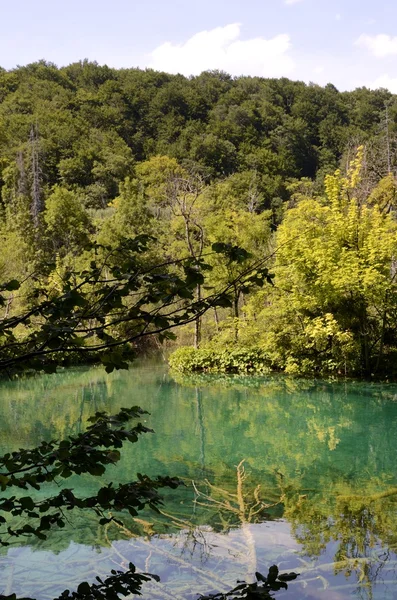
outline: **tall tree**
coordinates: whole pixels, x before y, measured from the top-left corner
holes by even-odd
[[[384,367],[385,346],[395,346],[397,295],[396,274],[394,264],[397,248],[397,226],[391,215],[383,213],[378,203],[367,205],[360,202],[355,193],[359,185],[363,149],[351,164],[347,176],[343,177],[339,171],[326,179],[326,199],[302,199],[296,208],[289,209],[278,231],[275,268],[275,290],[269,294],[260,291],[258,298],[252,300],[251,311],[256,312],[261,334],[261,343],[278,366],[291,372],[320,371],[352,372],[369,375]],[[264,301],[266,308],[258,309]]]

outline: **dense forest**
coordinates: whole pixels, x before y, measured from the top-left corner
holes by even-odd
[[[397,98],[386,90],[339,92],[331,83],[324,87],[286,79],[234,78],[218,70],[188,78],[149,70],[129,69],[117,70],[86,61],[59,68],[43,61],[9,71],[0,70],[0,210],[2,319],[13,331],[2,328],[2,359],[46,321],[41,309],[34,319],[14,320],[16,315],[27,314],[47,298],[53,299],[65,292],[65,281],[86,290],[93,284],[83,277],[99,260],[107,264],[102,285],[123,270],[125,253],[135,252],[135,274],[152,272],[170,281],[184,275],[193,291],[186,298],[178,291],[179,311],[191,298],[206,305],[192,318],[179,318],[186,325],[178,331],[177,343],[198,348],[178,351],[173,365],[182,370],[257,370],[274,369],[291,373],[390,374],[397,346],[397,291],[396,286],[397,224],[395,220],[397,151]],[[146,276],[118,294],[116,310],[143,318],[143,309],[157,316],[144,324],[149,332],[161,330],[162,308],[171,294],[164,287],[157,293],[146,293],[155,280]],[[127,316],[112,326],[112,341],[133,338]],[[86,346],[97,341],[100,328],[94,316],[79,343]],[[54,337],[44,342],[42,335],[35,340],[35,349],[54,348]],[[109,328],[109,309],[102,321]],[[209,309],[214,294],[218,301]]]

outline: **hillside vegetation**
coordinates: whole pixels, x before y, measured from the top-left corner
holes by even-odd
[[[200,302],[220,289],[228,289],[228,297],[178,331],[178,344],[203,346],[211,364],[211,354],[238,348],[241,356],[260,356],[260,367],[296,373],[392,374],[397,342],[396,236],[397,98],[386,90],[339,92],[331,83],[324,87],[284,79],[234,78],[223,72],[206,72],[191,78],[148,70],[130,69],[117,70],[85,61],[60,68],[42,61],[10,71],[0,70],[0,244],[0,282],[5,282],[1,319],[7,319],[63,292],[66,279],[75,281],[96,261],[106,260],[105,281],[124,268],[122,252],[134,255],[136,273],[149,270],[162,263],[169,279],[183,274],[195,284],[194,298]],[[131,312],[141,291],[137,285],[119,298],[117,310]],[[29,321],[15,328],[13,343],[30,335],[39,322]],[[145,305],[158,306],[157,320],[168,297],[165,288],[161,295],[145,296]],[[131,338],[131,333],[121,321],[112,331],[112,340]],[[243,370],[259,370],[245,360]],[[137,253],[136,236],[146,247]]]

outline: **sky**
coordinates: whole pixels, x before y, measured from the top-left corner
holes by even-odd
[[[17,0],[0,0],[1,27],[0,44],[0,66],[9,69],[43,59],[61,66],[87,58],[116,68],[141,67],[188,75],[196,75],[205,70],[220,69],[235,75],[257,75],[265,77],[284,77],[322,84],[332,83],[341,91],[363,86],[372,88],[385,87],[397,94],[397,0],[256,0]]]

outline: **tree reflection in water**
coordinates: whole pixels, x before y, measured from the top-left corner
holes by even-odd
[[[157,555],[187,577],[173,578],[166,574],[165,580],[173,581],[171,587],[165,582],[156,586],[172,591],[178,599],[195,598],[199,592],[205,598],[234,598],[231,589],[237,577],[247,582],[255,582],[255,573],[266,571],[272,563],[271,555],[266,553],[263,527],[277,519],[280,507],[284,508],[283,518],[290,523],[292,536],[301,546],[300,552],[295,548],[278,553],[280,569],[291,569],[300,573],[301,577],[294,585],[293,598],[315,598],[314,591],[327,590],[327,599],[332,598],[393,598],[393,590],[397,590],[397,578],[395,572],[397,564],[397,489],[391,488],[381,493],[374,491],[381,482],[373,481],[358,494],[345,482],[340,482],[329,495],[301,488],[280,473],[276,474],[277,487],[254,483],[242,460],[235,470],[234,489],[231,484],[224,488],[212,484],[208,479],[192,483],[194,494],[192,520],[162,509],[157,519],[142,523],[140,532],[123,528],[135,550],[147,546],[147,558],[144,569],[156,572]],[[153,537],[153,531],[164,529],[165,519],[174,532]],[[383,587],[382,596],[377,596],[374,586],[379,581]],[[157,598],[151,590],[147,598]],[[188,589],[195,589],[191,596]],[[387,596],[387,586],[391,595]],[[260,598],[269,596],[252,596]]]
[[[105,530],[83,515],[74,517],[73,523],[31,548],[16,548],[0,562],[2,580],[13,577],[13,589],[19,576],[21,597],[44,588],[39,600],[48,600],[60,591],[56,584],[70,586],[88,574],[103,576],[132,562],[145,571],[160,574],[161,582],[152,582],[145,598],[173,598],[197,600],[198,594],[224,593],[236,586],[236,579],[255,582],[255,570],[266,574],[271,565],[301,574],[288,591],[279,594],[299,600],[305,598],[345,599],[354,597],[386,599],[396,597],[397,533],[397,491],[395,430],[397,423],[397,386],[359,382],[312,381],[278,377],[258,377],[202,376],[174,381],[161,369],[137,369],[107,376],[97,370],[64,372],[50,381],[44,378],[18,384],[2,383],[3,446],[7,450],[18,444],[34,446],[37,440],[57,438],[72,433],[73,423],[82,428],[93,409],[112,411],[136,396],[152,415],[148,423],[157,433],[135,446],[133,454],[126,448],[119,466],[111,475],[112,480],[129,481],[136,477],[136,471],[179,475],[187,484],[166,497],[163,514],[141,514],[139,520],[126,519],[124,532],[113,526]],[[92,493],[92,482],[88,479],[76,493]],[[239,480],[244,498],[244,508],[239,500]],[[59,387],[51,392],[54,380]],[[18,438],[13,434],[18,422]]]

